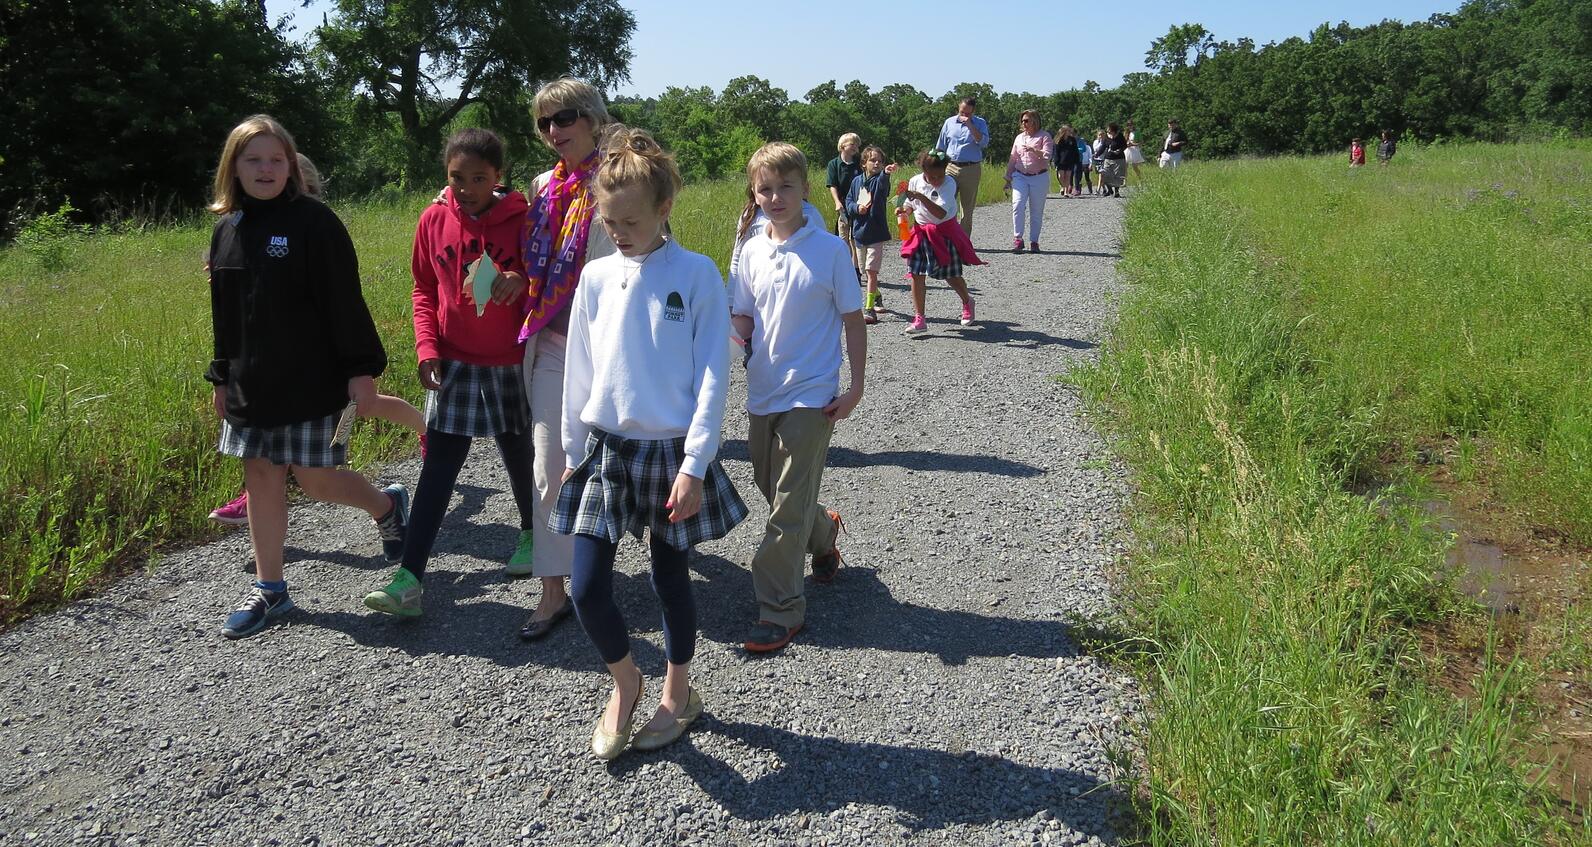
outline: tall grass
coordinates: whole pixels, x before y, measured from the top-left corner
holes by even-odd
[[[1588,147],[1471,147],[1402,151],[1395,167],[1348,172],[1337,158],[1200,164],[1152,179],[1129,203],[1122,267],[1131,282],[1118,326],[1099,363],[1074,375],[1104,414],[1138,481],[1137,548],[1127,564],[1125,630],[1146,647],[1137,656],[1150,687],[1150,717],[1143,734],[1147,836],[1156,845],[1541,844],[1581,842],[1592,834],[1565,822],[1523,769],[1530,674],[1514,663],[1488,660],[1476,697],[1459,702],[1430,685],[1411,627],[1456,612],[1452,594],[1437,576],[1444,541],[1397,494],[1371,501],[1350,488],[1395,447],[1443,436],[1484,439],[1487,449],[1540,472],[1504,474],[1520,498],[1575,534],[1587,533],[1585,469],[1570,460],[1589,432],[1586,309]]]
[[[201,376],[211,354],[208,292],[202,266],[212,220],[196,218],[182,225],[86,233],[65,226],[0,252],[0,348],[9,367],[0,372],[0,589],[0,624],[13,619],[25,605],[75,597],[115,562],[127,561],[158,544],[201,538],[213,530],[205,522],[208,510],[238,493],[242,468],[214,453],[219,424],[209,406],[210,389]],[[410,249],[415,221],[431,195],[421,194],[334,204],[358,248],[364,293],[389,353],[389,367],[378,388],[420,404],[410,320]],[[676,204],[671,223],[679,242],[726,267],[746,188],[743,179],[687,185]],[[356,428],[350,456],[365,468],[415,448],[409,432],[381,422],[363,422]],[[833,227],[833,210],[819,169],[811,175],[814,203]],[[983,196],[1000,197],[999,178],[984,180]]]

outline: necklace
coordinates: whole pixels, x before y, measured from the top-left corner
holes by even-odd
[[[647,253],[637,262],[634,271],[625,275],[622,279],[621,284],[621,289],[628,289],[628,285],[638,277],[643,267],[652,256],[666,249],[670,242],[666,237],[660,245]]]

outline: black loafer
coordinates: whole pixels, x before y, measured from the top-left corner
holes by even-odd
[[[519,630],[519,638],[524,641],[534,641],[542,638],[552,631],[559,623],[573,612],[573,603],[567,599],[561,608],[550,617],[543,619],[537,619],[533,616]]]

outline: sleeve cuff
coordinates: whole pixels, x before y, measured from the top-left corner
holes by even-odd
[[[680,468],[680,472],[692,477],[704,480],[709,461],[699,456],[690,454],[686,454]]]

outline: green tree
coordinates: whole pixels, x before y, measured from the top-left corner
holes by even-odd
[[[297,51],[277,31],[266,27],[254,0],[147,0],[129,4],[114,0],[76,0],[70,3],[0,0],[0,160],[0,211],[54,209],[69,195],[75,205],[100,214],[194,206],[207,199],[209,178],[225,135],[240,119],[254,112],[271,112],[289,127],[311,156],[323,149],[329,130],[322,93],[300,63]]]
[[[529,134],[526,93],[542,80],[573,73],[602,88],[627,78],[635,18],[615,0],[335,0],[333,12],[316,32],[317,50],[330,77],[359,97],[367,126],[379,126],[378,116],[394,116],[403,152],[402,174],[407,184],[430,184],[436,180],[436,159],[445,132],[465,107],[478,102],[488,104],[496,129],[523,137]]]

